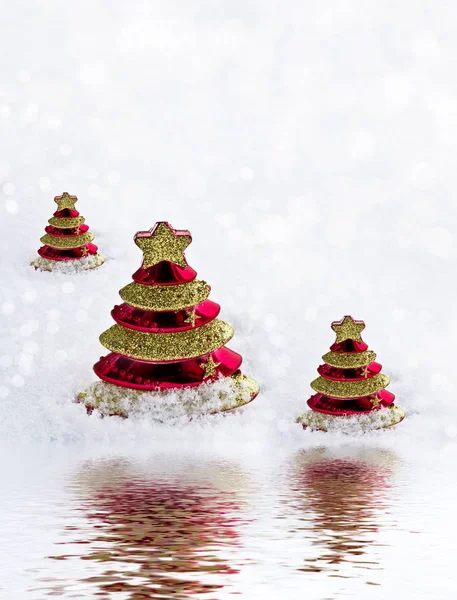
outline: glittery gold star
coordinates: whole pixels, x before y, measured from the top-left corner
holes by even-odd
[[[187,310],[186,311],[186,318],[184,319],[184,323],[188,323],[192,325],[193,328],[195,325],[196,320],[202,318],[198,315],[196,315],[195,309],[189,309]]]
[[[375,408],[378,406],[380,401],[377,395],[372,399],[372,407]]]
[[[207,379],[207,378],[215,375],[216,373],[216,368],[221,364],[219,363],[215,363],[212,358],[213,357],[209,356],[205,363],[201,363],[200,366],[205,372],[203,379]]]
[[[85,245],[82,250],[82,255],[83,257],[87,256],[88,252],[87,248]]]
[[[175,230],[166,222],[158,222],[151,230],[137,233],[134,238],[135,242],[144,253],[143,267],[148,268],[157,264],[163,261],[167,261],[184,268],[188,266],[183,253],[192,240],[190,233],[187,231]]]
[[[74,210],[76,206],[74,206],[78,199],[76,196],[72,196],[67,193],[69,192],[63,192],[61,196],[56,196],[54,199],[58,206],[58,211],[65,209],[69,209]]]
[[[350,316],[345,316],[341,321],[337,322],[333,322],[331,325],[332,330],[337,334],[336,343],[340,343],[344,341],[349,339],[358,342],[362,342],[361,333],[365,327],[364,321],[356,321]]]

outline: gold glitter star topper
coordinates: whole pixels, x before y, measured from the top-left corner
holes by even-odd
[[[345,341],[349,339],[358,342],[362,342],[361,333],[364,329],[365,325],[363,321],[358,321],[354,320],[351,316],[346,316],[340,321],[332,322],[331,326],[332,330],[336,333],[336,343],[340,343]]]
[[[166,222],[158,222],[153,228],[148,231],[139,232],[135,235],[134,240],[136,244],[142,251],[144,255],[143,266],[145,269],[153,266],[163,261],[167,261],[184,268],[188,266],[183,253],[192,240],[190,232],[186,230],[175,230]]]
[[[69,192],[63,192],[60,196],[56,196],[54,199],[58,206],[58,212],[64,209],[68,209],[75,210],[75,204],[78,200],[77,196],[72,196],[67,193]]]
[[[207,379],[207,378],[215,375],[216,373],[216,368],[221,364],[219,363],[215,363],[210,355],[206,361],[206,362],[200,364],[200,366],[205,372],[203,378],[203,379]]]

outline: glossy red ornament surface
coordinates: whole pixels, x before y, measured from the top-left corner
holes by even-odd
[[[180,266],[167,262],[162,262],[147,269],[141,267],[133,274],[132,278],[135,282],[147,285],[155,285],[159,284],[166,285],[171,285],[188,282],[194,280],[197,274],[196,271],[189,266],[182,268]]]
[[[334,343],[330,348],[331,352],[352,353],[357,353],[362,352],[368,349],[368,345],[364,342],[359,342],[352,340],[348,339],[343,342],[339,343]]]
[[[319,366],[318,373],[325,378],[338,381],[355,381],[370,378],[379,373],[382,368],[381,364],[374,362],[366,367],[362,367],[355,369],[346,369],[334,367],[326,364]]]
[[[376,394],[355,399],[353,398],[342,399],[325,396],[321,394],[316,394],[307,401],[308,406],[313,410],[326,414],[337,415],[348,415],[368,413],[388,405],[378,397]],[[374,400],[376,405],[376,395],[378,398],[378,402],[376,406],[372,406]]]
[[[83,247],[71,249],[59,249],[48,246],[43,246],[38,250],[38,254],[44,258],[51,260],[62,261],[77,260],[85,257],[89,255],[93,255],[97,253],[98,247],[91,243],[90,243]]]
[[[199,386],[204,383],[238,374],[243,358],[237,353],[222,346],[209,354],[203,354],[192,359],[160,360],[133,359],[127,356],[127,349],[119,353],[112,352],[101,358],[94,366],[94,371],[101,380],[117,386],[147,391]],[[197,272],[187,264],[184,254],[185,249],[192,239],[188,231],[173,229],[168,223],[158,222],[152,230],[140,232],[135,235],[135,242],[143,252],[143,265],[131,276],[138,285],[175,286],[176,298],[180,299],[182,293],[179,286],[195,280]],[[125,302],[114,307],[111,314],[115,322],[122,327],[157,336],[167,333],[179,334],[211,323],[220,313],[220,305],[208,299],[195,305],[175,310],[143,310]],[[258,393],[252,392],[251,402]],[[176,302],[176,306],[180,306],[180,302]]]
[[[74,218],[80,216],[80,213],[75,209],[64,209],[62,210],[57,210],[54,214],[53,216],[57,218]]]
[[[190,360],[169,362],[156,362],[135,360],[112,352],[99,360],[94,366],[94,371],[100,379],[120,386],[145,390],[153,390],[196,386],[204,382],[213,380],[219,376],[227,377],[237,372],[242,362],[242,357],[237,353],[223,346],[217,351],[207,355]],[[203,366],[209,356],[217,364],[214,376],[205,378],[205,372]]]
[[[37,252],[43,258],[54,261],[70,261],[79,260],[88,256],[97,254],[98,248],[94,243],[89,243],[85,245],[75,248],[56,248],[51,246],[45,245],[39,248]],[[89,226],[84,223],[77,227],[68,228],[49,225],[45,227],[45,232],[50,235],[59,239],[72,238],[79,236],[85,233],[89,230]],[[66,208],[54,212],[53,217],[62,219],[79,217],[80,213],[75,209]],[[72,195],[71,198],[77,198]]]
[[[60,228],[49,225],[45,228],[45,232],[56,237],[74,237],[82,234],[88,231],[89,229],[88,225],[83,224],[78,227],[72,228]]]
[[[195,307],[194,316],[190,310],[172,311],[147,311],[130,306],[125,303],[115,306],[111,312],[113,319],[118,323],[128,328],[151,333],[178,331],[183,331],[204,325],[217,317],[220,311],[220,306],[211,300],[207,300]],[[194,325],[191,324],[195,317]]]
[[[364,389],[363,382],[381,374],[382,366],[379,362],[372,362],[366,366],[356,367],[335,367],[327,363],[320,365],[318,371],[320,377],[332,383],[332,385],[317,379],[312,386],[326,393],[316,393],[306,402],[311,410],[333,416],[344,416],[366,414],[394,405],[395,395],[385,389],[366,395],[354,396],[352,392]],[[334,356],[324,356],[324,360],[338,364],[363,363],[370,354],[361,356],[357,362],[357,355],[368,350],[368,345],[361,339],[361,332],[365,327],[364,321],[356,321],[350,317],[344,317],[341,321],[333,322],[332,327],[338,337],[329,349]],[[339,396],[345,390],[349,397],[345,398]],[[338,354],[344,355],[339,358]],[[381,380],[380,386],[384,385]],[[337,395],[332,396],[331,392]],[[376,355],[372,353],[372,358]],[[349,387],[345,388],[346,383]]]

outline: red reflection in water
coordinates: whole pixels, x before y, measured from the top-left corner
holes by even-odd
[[[315,546],[321,549],[318,556],[305,560],[304,572],[340,571],[343,565],[369,569],[379,568],[373,548],[376,544],[376,534],[382,526],[382,514],[387,512],[389,502],[387,497],[392,473],[392,464],[395,460],[394,455],[385,452],[379,454],[373,459],[345,459],[314,456],[310,458],[305,452],[298,462],[298,469],[294,475],[294,490],[296,496],[301,490],[300,510],[304,511],[300,519],[306,522],[305,530]]]
[[[135,600],[158,598],[184,599],[198,594],[214,592],[224,586],[216,580],[222,576],[239,572],[219,555],[219,550],[238,545],[237,526],[242,522],[234,516],[239,508],[231,493],[214,489],[135,480],[126,480],[104,485],[80,506],[90,523],[87,537],[82,541],[78,535],[78,543],[87,544],[89,548],[86,554],[81,556],[82,560],[102,563],[106,568],[102,573],[94,577],[84,578],[81,582],[89,589],[95,586],[94,597],[105,599],[114,598],[116,593],[122,593],[120,597]],[[78,528],[70,527],[66,530],[78,532]],[[66,556],[56,556],[51,558],[62,559]],[[49,595],[57,594],[55,588]]]

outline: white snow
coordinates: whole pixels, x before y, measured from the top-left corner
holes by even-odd
[[[424,1],[378,2],[367,0],[334,3],[258,0],[219,2],[59,2],[43,0],[32,6],[11,2],[2,7],[0,117],[0,415],[2,531],[8,532],[0,557],[11,570],[0,583],[20,600],[37,584],[33,568],[45,569],[48,576],[72,580],[72,569],[85,570],[68,560],[53,566],[44,560],[63,531],[66,511],[75,503],[70,484],[90,459],[102,468],[106,459],[144,463],[144,472],[180,479],[193,467],[188,480],[198,486],[199,471],[215,482],[214,465],[232,464],[239,475],[232,487],[247,503],[255,522],[244,530],[244,550],[254,562],[241,568],[234,587],[250,599],[276,597],[289,586],[288,598],[379,597],[452,600],[455,596],[454,549],[457,388],[453,370],[457,335],[457,226],[455,168],[457,139],[456,4]],[[175,228],[191,230],[193,241],[186,253],[189,262],[212,287],[211,298],[222,305],[221,315],[237,332],[229,347],[243,355],[243,371],[262,385],[259,397],[239,413],[165,426],[147,420],[90,417],[73,399],[95,379],[92,366],[104,352],[97,335],[112,324],[110,311],[142,260],[132,236],[159,220],[168,220]],[[395,455],[396,473],[384,511],[391,512],[393,525],[379,523],[381,586],[368,586],[357,568],[353,579],[330,578],[324,573],[300,572],[304,549],[313,549],[287,521],[276,520],[284,493],[295,507],[294,493],[282,477],[299,451],[325,447],[332,457],[389,451]],[[364,338],[376,355],[407,418],[393,430],[353,437],[304,431],[295,421],[311,392],[309,384],[334,337],[329,324],[347,314],[366,322]],[[65,191],[78,196],[77,208],[86,219],[106,264],[81,273],[35,271],[30,265],[55,206],[52,197]],[[44,591],[29,594],[41,600]]]

